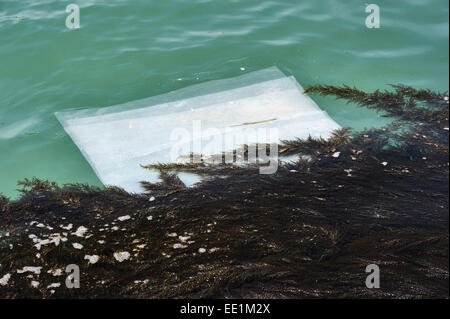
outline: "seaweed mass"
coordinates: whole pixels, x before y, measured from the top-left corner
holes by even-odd
[[[62,185],[34,178],[19,182],[21,197],[14,201],[0,195],[0,297],[5,298],[343,298],[448,298],[449,209],[449,95],[403,86],[393,86],[392,90],[366,93],[352,87],[311,86],[306,91],[314,94],[331,95],[377,111],[394,120],[386,127],[355,132],[348,129],[336,130],[331,138],[282,141],[279,146],[279,158],[297,156],[297,160],[281,162],[276,175],[261,175],[255,165],[238,166],[230,164],[161,164],[144,167],[159,170],[162,182],[154,184],[143,181],[147,194],[130,194],[117,187],[100,188],[76,184]],[[382,286],[378,289],[367,289],[365,267],[370,264],[379,265]],[[80,289],[70,289],[65,286],[65,267],[74,263],[80,268]],[[175,174],[179,172],[191,172],[204,176],[204,181],[188,189]]]

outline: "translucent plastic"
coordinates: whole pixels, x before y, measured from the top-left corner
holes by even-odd
[[[327,138],[339,126],[307,96],[303,93],[303,89],[293,77],[287,77],[276,68],[270,68],[234,78],[214,81],[189,87],[166,94],[115,106],[96,109],[72,110],[56,113],[57,118],[93,168],[97,175],[104,184],[119,186],[130,192],[142,192],[139,181],[157,181],[158,172],[143,169],[141,165],[160,163],[169,163],[174,161],[173,150],[176,143],[184,150],[196,151],[194,143],[200,141],[203,146],[213,139],[220,142],[230,130],[239,130],[238,135],[246,134],[244,143],[271,143],[286,140],[311,136]],[[210,150],[209,154],[230,150],[239,146],[237,140],[232,146],[222,143]],[[261,136],[251,136],[255,130],[264,130],[268,132],[265,140],[261,140]],[[179,177],[188,184],[198,181],[196,177],[187,175]],[[174,139],[174,134],[181,131],[189,134],[182,141]],[[202,134],[195,134],[195,128],[200,126]],[[270,129],[275,129],[277,134],[269,134]],[[202,154],[207,156],[209,151],[202,150]]]

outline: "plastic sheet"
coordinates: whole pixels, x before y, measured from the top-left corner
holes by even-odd
[[[175,162],[181,158],[174,155],[176,145],[180,155],[187,150],[197,153],[196,145],[214,145],[209,148],[205,147],[199,150],[204,155],[233,150],[241,143],[274,143],[279,141],[311,136],[327,138],[339,126],[307,96],[303,93],[303,89],[293,77],[287,77],[275,67],[229,79],[213,81],[188,87],[162,95],[115,106],[95,109],[72,110],[56,113],[57,118],[88,161],[101,181],[106,185],[119,186],[130,192],[142,192],[139,181],[158,181],[158,172],[144,169],[140,165]],[[233,145],[225,143],[225,136],[231,132],[244,139],[237,138]],[[200,180],[192,176],[179,176],[188,185]],[[260,134],[254,132],[267,132],[262,139]]]

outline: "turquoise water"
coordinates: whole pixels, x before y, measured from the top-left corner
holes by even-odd
[[[197,83],[234,76],[275,65],[287,74],[293,74],[304,87],[313,84],[346,84],[366,90],[385,89],[390,82],[443,91],[448,90],[449,35],[448,30],[448,0],[377,1],[381,11],[381,29],[368,29],[365,25],[365,1],[315,1],[283,0],[275,1],[253,0],[230,1],[206,0],[171,0],[159,1],[137,0],[80,1],[32,0],[0,0],[0,193],[14,197],[17,181],[26,177],[38,176],[62,183],[77,182],[100,185],[99,180],[52,114],[67,108],[108,106],[163,93]],[[333,99],[312,96],[339,124],[359,129],[385,123],[377,114]],[[73,2],[80,6],[81,29],[68,30],[65,25],[66,16],[65,7]]]

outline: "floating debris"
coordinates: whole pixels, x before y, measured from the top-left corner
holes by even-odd
[[[53,288],[57,288],[61,286],[61,284],[59,283],[53,283],[49,285],[48,284],[47,289]]]
[[[119,221],[125,221],[131,219],[131,216],[129,215],[124,215],[126,216],[121,216],[117,218]]]
[[[62,276],[63,274],[63,270],[58,268],[59,269],[52,269],[47,271],[47,273],[51,274],[56,277],[58,276]]]
[[[35,274],[38,275],[42,272],[41,271],[42,267],[38,266],[40,267],[28,266],[26,266],[21,269],[22,270],[17,270],[17,273],[22,274],[20,273],[31,272]]]
[[[116,260],[120,262],[122,262],[129,259],[130,257],[130,253],[126,251],[118,251],[120,252],[115,252],[113,255]]]
[[[83,226],[79,226],[75,232],[73,233],[72,234],[78,237],[84,237],[84,236],[88,229],[87,228]]]
[[[78,243],[74,243],[72,244],[73,248],[78,249],[82,249],[84,246],[81,244]]]
[[[9,280],[11,277],[12,276],[8,273],[6,274],[1,278],[0,279],[0,284],[1,286],[5,286],[7,285]]]
[[[180,236],[178,237],[180,241],[185,242],[191,238],[190,236]]]
[[[73,228],[73,224],[69,223],[71,224],[69,224],[66,226],[61,225],[60,227],[67,230],[71,230]]]
[[[84,185],[59,185],[35,179],[23,181],[23,197],[13,201],[0,195],[0,227],[4,233],[0,245],[1,274],[0,298],[115,298],[120,297],[145,298],[448,298],[448,192],[448,104],[441,93],[396,86],[393,91],[367,93],[352,88],[323,86],[311,88],[310,93],[331,94],[379,111],[396,120],[382,129],[371,129],[357,132],[346,129],[336,130],[329,139],[308,138],[283,141],[279,146],[280,165],[276,174],[263,175],[252,165],[235,166],[226,164],[178,165],[161,164],[151,168],[167,173],[157,187],[150,183],[148,194],[130,194],[117,187],[95,187]],[[64,282],[50,274],[64,275],[64,267],[70,264],[79,264],[84,289],[46,289],[53,279]],[[47,226],[60,225],[65,217],[64,227],[70,223],[88,228],[79,241],[86,247],[80,251],[63,241],[79,237],[68,234],[51,233]],[[382,266],[383,289],[365,289],[365,266],[373,263]],[[180,188],[170,173],[175,172],[200,174],[206,178],[192,188]],[[110,227],[129,214],[133,220],[114,232]],[[29,284],[42,271],[27,265],[46,269],[37,289]],[[101,259],[93,266],[84,252],[95,252]],[[43,243],[40,250],[41,258],[36,258],[36,244]],[[60,237],[61,242],[57,247],[50,241]],[[324,282],[331,270],[334,280]],[[157,203],[148,201],[150,196],[158,198]],[[331,155],[340,151],[339,161]],[[149,215],[158,222],[147,223]],[[175,244],[187,247],[173,250]],[[34,227],[40,223],[46,227]]]
[[[98,255],[85,255],[84,259],[87,260],[88,260],[89,264],[94,264],[98,262],[100,258]]]

